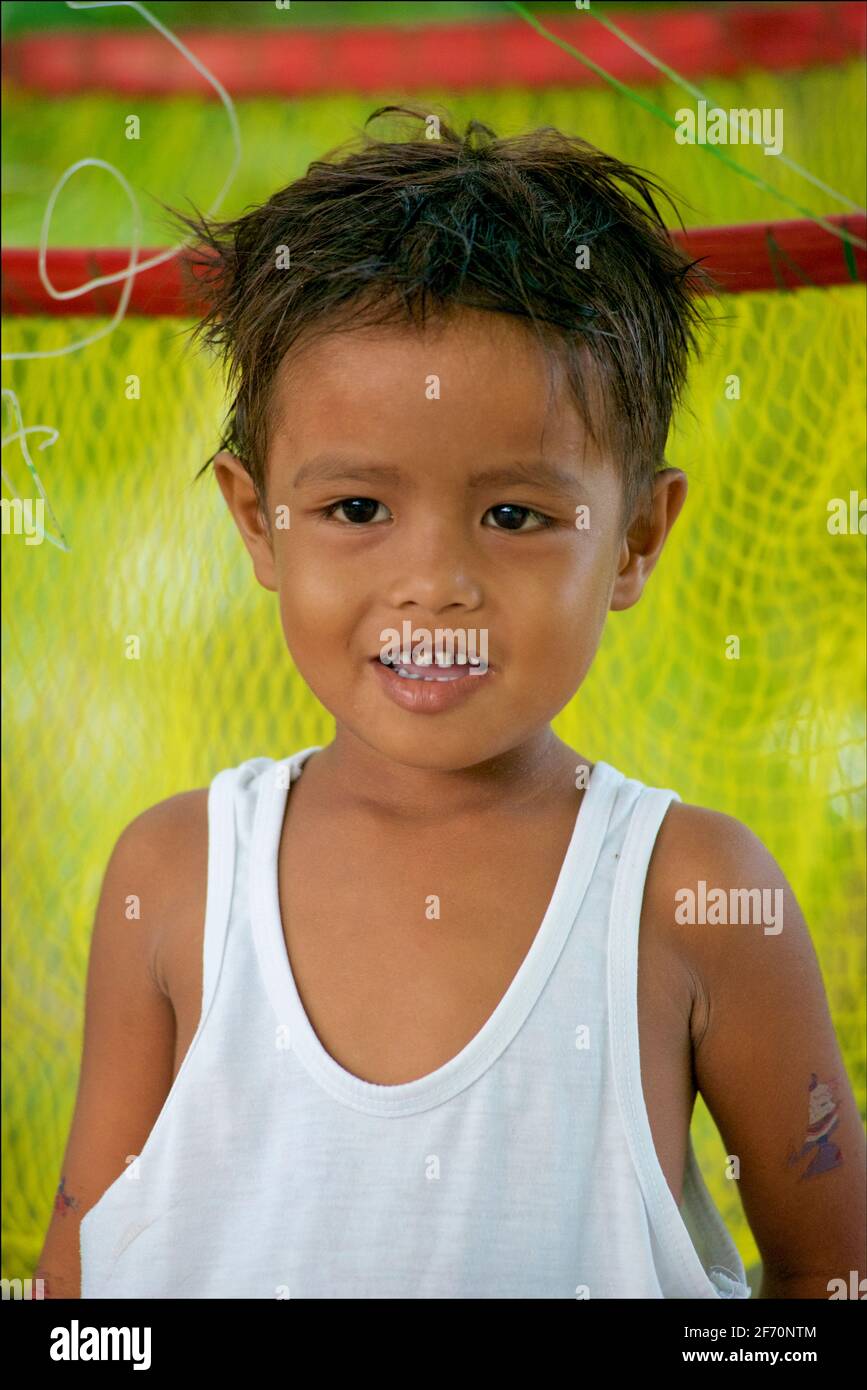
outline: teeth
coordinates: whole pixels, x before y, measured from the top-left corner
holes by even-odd
[[[424,676],[419,673],[407,671],[404,667],[394,666],[393,668],[398,676],[405,679],[416,680],[421,680],[427,682],[445,682],[452,681],[458,677],[444,676]]]
[[[430,667],[435,665],[439,668],[449,668],[455,664],[454,659],[450,657],[425,657],[421,656],[412,663],[417,666]]]
[[[453,657],[445,654],[436,658],[420,656],[411,663],[415,666],[429,668],[434,666],[439,669],[450,669],[455,666],[469,665],[476,667],[482,665],[480,657],[468,657],[462,662]],[[385,656],[380,656],[381,663],[394,669],[398,669],[398,663]]]
[[[444,682],[457,680],[465,667],[479,669],[482,665],[480,658],[467,658],[467,662],[457,662],[452,658],[422,658],[412,663],[414,667],[422,667],[448,670],[456,665],[459,669],[454,675],[424,675],[417,670],[409,670],[404,666],[382,655],[379,662],[403,679]],[[487,669],[486,665],[483,670]]]

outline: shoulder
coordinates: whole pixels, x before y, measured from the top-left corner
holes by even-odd
[[[742,822],[727,814],[696,805],[673,801],[663,818],[654,848],[653,860],[659,888],[673,888],[676,880],[685,878],[691,870],[714,866],[722,873],[729,869],[741,870],[745,864],[757,867],[762,863],[773,865],[774,861],[760,839]]]
[[[197,875],[193,871],[207,867],[209,801],[211,787],[205,786],[177,793],[149,807],[127,824],[116,841],[110,865],[122,864],[125,869],[132,868],[147,877],[149,890],[161,901],[175,904]],[[269,757],[254,757],[218,773],[211,785],[222,786],[231,799],[246,790],[255,792],[260,778],[279,765]]]
[[[147,808],[126,825],[116,841],[106,873],[106,885],[111,884],[125,899],[134,894],[142,923],[146,925],[151,974],[160,991],[174,998],[174,977],[180,961],[196,946],[189,936],[203,923],[207,883],[208,843],[208,787],[180,792]]]
[[[184,876],[183,872],[190,855],[196,855],[207,849],[207,825],[209,788],[205,787],[178,793],[149,807],[129,822],[118,837],[112,855],[112,863],[119,862],[146,875],[152,891],[171,890]]]
[[[651,856],[645,889],[645,910],[661,941],[686,970],[693,982],[695,1001],[693,1036],[696,1046],[702,1041],[713,1013],[714,999],[727,995],[745,969],[758,978],[779,968],[781,957],[813,956],[809,933],[791,889],[777,861],[759,837],[745,824],[730,815],[692,804],[672,802],[663,820]],[[776,949],[769,950],[769,943],[779,940]]]
[[[156,848],[178,833],[188,835],[195,832],[207,810],[209,787],[201,787],[172,795],[146,809],[127,824],[118,839],[118,844],[134,845],[140,849]]]
[[[707,893],[713,888],[730,889],[753,886],[766,887],[785,886],[785,880],[777,862],[757,835],[744,823],[727,814],[687,803],[672,802],[661,823],[651,858],[647,889],[675,926],[675,906],[683,904],[685,891],[698,892],[703,881]]]

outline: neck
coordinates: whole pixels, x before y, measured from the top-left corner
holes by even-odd
[[[431,824],[450,821],[458,817],[512,812],[567,795],[575,796],[575,768],[585,761],[553,733],[549,726],[506,752],[467,766],[446,769],[414,766],[395,761],[339,725],[333,742],[310,758],[304,774],[309,784],[316,783],[323,794],[338,799],[341,805],[384,820],[393,819]]]

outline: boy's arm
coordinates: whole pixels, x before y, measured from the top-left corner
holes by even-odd
[[[87,981],[83,1044],[78,1090],[54,1206],[36,1272],[45,1282],[45,1298],[80,1298],[80,1221],[125,1169],[128,1156],[140,1152],[165,1101],[172,1079],[176,1033],[174,1010],[163,983],[159,950],[163,931],[178,935],[183,921],[202,915],[197,896],[203,896],[207,853],[205,790],[182,793],[149,809],[128,825],[117,841],[106,868],[91,939]],[[126,910],[131,893],[140,899],[140,916],[128,918]]]
[[[654,852],[656,910],[665,914],[673,937],[697,984],[692,1027],[695,1078],[729,1153],[739,1159],[739,1192],[763,1262],[762,1298],[830,1298],[829,1280],[841,1280],[849,1292],[851,1270],[865,1278],[865,1135],[833,1027],[817,956],[796,899],[773,857],[748,828],[728,815],[674,802],[663,822]],[[725,890],[717,900],[726,916],[715,924],[711,890]],[[701,881],[705,881],[705,922],[701,923]],[[749,899],[730,890],[756,890]]]

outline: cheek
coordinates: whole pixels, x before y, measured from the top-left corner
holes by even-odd
[[[589,542],[572,549],[556,563],[538,567],[519,587],[520,598],[526,618],[537,633],[569,633],[572,638],[584,632],[593,633],[604,620],[608,605],[609,579],[607,556],[598,545],[591,546]]]
[[[337,628],[346,617],[345,593],[320,554],[306,550],[287,536],[276,549],[276,564],[280,607],[285,630],[303,634],[316,630],[326,636]]]
[[[327,707],[335,695],[339,662],[346,649],[344,632],[347,619],[345,609],[340,600],[338,588],[321,568],[301,561],[297,552],[282,555],[277,564],[280,621],[287,649],[303,681],[321,703]]]
[[[527,685],[567,701],[584,679],[598,647],[608,611],[609,577],[604,558],[588,546],[584,552],[572,553],[563,564],[540,567],[515,593],[516,607],[508,621],[510,639],[521,652],[520,668],[522,679]]]

